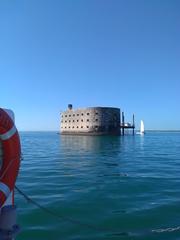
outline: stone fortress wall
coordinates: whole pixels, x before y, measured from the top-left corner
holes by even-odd
[[[119,135],[120,133],[120,109],[118,108],[104,107],[92,107],[77,109],[73,109],[71,104],[69,104],[67,110],[61,113],[61,119],[60,130],[61,134],[73,134],[78,135],[82,134],[89,135],[101,135],[110,134]]]

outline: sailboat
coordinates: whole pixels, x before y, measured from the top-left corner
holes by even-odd
[[[142,135],[145,133],[144,127],[144,123],[141,119],[140,126],[140,131],[136,133]]]
[[[140,134],[144,134],[145,132],[144,127],[144,123],[141,119],[140,128]]]

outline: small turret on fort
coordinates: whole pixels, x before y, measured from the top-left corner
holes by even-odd
[[[73,106],[72,104],[68,104],[68,110],[72,110]]]

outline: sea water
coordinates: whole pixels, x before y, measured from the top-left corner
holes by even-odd
[[[17,238],[19,240],[99,240],[109,240],[113,239],[128,240],[171,240],[180,239],[180,132],[148,132],[143,136],[139,135],[113,136],[61,136],[55,132],[20,132],[23,157],[16,185],[34,201],[47,209],[40,209],[30,201],[26,201],[16,190],[15,199],[18,211],[18,222],[21,227],[21,231]]]

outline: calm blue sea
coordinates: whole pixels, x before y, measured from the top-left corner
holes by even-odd
[[[61,136],[54,132],[20,132],[21,137],[23,158],[17,183],[18,187],[39,204],[54,212],[59,218],[51,215],[26,200],[16,192],[16,203],[18,210],[18,221],[22,230],[16,239],[21,240],[116,240],[180,240],[180,132],[148,132],[143,136],[138,135],[114,136]],[[151,231],[161,229],[166,231],[157,232]]]

